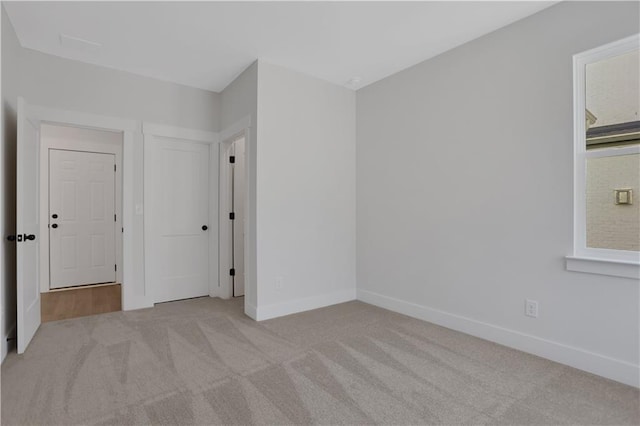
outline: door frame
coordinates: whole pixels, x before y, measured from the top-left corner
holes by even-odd
[[[134,220],[133,181],[134,173],[134,134],[138,129],[138,121],[93,114],[39,106],[28,104],[29,113],[38,123],[38,127],[41,123],[63,126],[115,132],[122,132],[121,161],[121,214],[120,225],[125,229],[125,233],[120,233],[122,238],[122,265],[121,269],[122,303],[123,310],[135,309],[139,307],[134,299],[132,254],[134,250],[134,235],[132,231]],[[40,223],[40,235],[47,235],[46,241],[48,246],[48,231],[46,224]],[[39,167],[41,171],[45,168],[41,155]],[[41,204],[38,216],[42,217],[44,208]],[[48,154],[47,156],[46,168],[48,181]],[[46,215],[48,224],[48,200]],[[40,278],[40,288],[42,292],[42,278]],[[45,188],[40,187],[41,195]],[[45,225],[45,232],[41,230]],[[48,196],[48,185],[46,189]]]
[[[229,157],[232,145],[235,141],[243,137],[245,141],[245,206],[244,237],[245,295],[247,295],[248,284],[248,276],[247,271],[249,247],[249,220],[248,216],[249,206],[249,147],[251,124],[251,117],[247,116],[220,132],[219,175],[219,232],[220,236],[219,243],[219,261],[220,267],[218,296],[224,299],[233,298],[233,281],[229,273],[232,266],[231,248],[232,244],[232,235],[229,223],[228,215],[231,210],[231,193],[229,176],[231,171]],[[249,298],[245,297],[245,313],[253,318],[252,313],[254,309],[249,302]]]
[[[145,164],[149,164],[149,145],[157,142],[155,138],[159,137],[180,139],[210,145],[209,154],[209,224],[218,224],[218,199],[217,195],[218,187],[218,177],[216,173],[212,173],[213,169],[218,163],[218,150],[216,146],[219,142],[219,134],[215,132],[185,128],[149,122],[142,122],[142,129],[144,148],[144,158]],[[218,255],[218,226],[209,226],[209,297],[218,297]],[[149,185],[153,184],[150,167],[144,167],[144,204],[149,205]],[[144,241],[145,253],[149,253],[148,247],[151,243],[149,224],[145,219],[144,232],[145,236]],[[148,269],[156,266],[151,264],[150,256],[145,255],[144,266],[146,277]],[[147,294],[154,295],[153,290],[147,286]]]
[[[50,149],[108,154],[115,155],[116,170],[115,175],[115,202],[116,220],[114,225],[115,237],[115,259],[118,266],[116,273],[116,282],[121,283],[123,278],[122,258],[123,246],[123,232],[117,232],[123,228],[122,219],[123,215],[122,200],[122,153],[124,135],[120,132],[112,132],[121,134],[120,144],[116,145],[99,142],[60,141],[53,143],[44,140],[41,129],[40,136],[40,173],[40,232],[41,238],[40,243],[40,292],[44,293],[50,291],[50,242],[48,225],[50,221],[49,215],[50,203],[50,174],[49,153]],[[63,126],[78,128],[78,126]],[[42,123],[51,125],[53,123]]]
[[[228,214],[232,211],[233,197],[233,192],[231,188],[231,177],[232,167],[229,159],[232,154],[233,149],[233,144],[240,139],[244,139],[246,146],[247,136],[247,130],[245,129],[228,138],[220,143],[219,164],[219,228],[220,240],[219,238],[220,268],[219,278],[220,284],[220,297],[227,299],[234,297],[234,286],[233,279],[229,272],[233,266],[233,234],[231,229],[233,224]],[[246,224],[245,226],[245,237],[246,235]]]

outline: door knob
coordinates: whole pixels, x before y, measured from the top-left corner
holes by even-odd
[[[52,214],[52,218],[57,219],[58,218],[58,214]]]
[[[56,228],[59,226],[55,223],[51,225],[52,228]]]
[[[25,241],[28,240],[32,241],[36,239],[36,235],[34,234],[24,234],[24,239]]]
[[[206,231],[208,229],[207,225],[203,225],[202,228],[203,231]]]

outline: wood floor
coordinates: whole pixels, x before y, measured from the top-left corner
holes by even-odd
[[[104,284],[98,285],[57,290],[44,293],[41,294],[41,321],[46,322],[117,311],[121,310],[121,284]]]

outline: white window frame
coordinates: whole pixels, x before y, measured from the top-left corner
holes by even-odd
[[[589,158],[616,156],[640,153],[640,146],[624,146],[591,150],[586,150],[586,65],[627,53],[640,48],[640,33],[633,36],[580,53],[573,56],[574,92],[574,239],[573,256],[567,256],[567,270],[640,279],[640,252],[622,250],[591,248],[586,246],[586,163]]]

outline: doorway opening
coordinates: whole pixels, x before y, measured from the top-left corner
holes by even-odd
[[[49,235],[50,216],[54,213],[49,211],[49,146],[42,148],[46,143],[41,136],[43,128],[50,125],[63,130],[81,132],[88,130],[102,131],[117,135],[115,190],[116,227],[121,231],[115,235],[116,262],[120,262],[116,277],[120,285],[115,294],[120,293],[120,297],[115,296],[123,309],[132,309],[136,307],[146,307],[146,301],[136,292],[131,255],[134,251],[135,232],[131,232],[134,216],[134,199],[132,191],[134,163],[134,133],[139,125],[135,121],[74,111],[67,111],[27,104],[23,97],[19,97],[17,105],[16,202],[16,247],[17,353],[24,353],[41,323],[42,296],[71,290],[50,290]],[[62,144],[51,148],[70,151],[102,152],[92,147],[96,140],[84,137],[68,145]],[[74,291],[96,287],[92,286],[71,287]],[[62,213],[58,212],[58,220]]]
[[[40,127],[40,206],[41,241],[40,248],[40,289],[43,294],[42,303],[43,321],[121,310],[122,254],[122,186],[121,165],[123,138],[123,132],[91,129],[59,124],[42,123]],[[112,285],[113,289],[102,288],[94,290],[96,286]]]
[[[226,289],[227,297],[239,297],[245,295],[245,260],[246,188],[246,164],[245,147],[246,135],[244,131],[223,142],[220,146],[220,254],[221,261],[220,276],[221,288]]]

